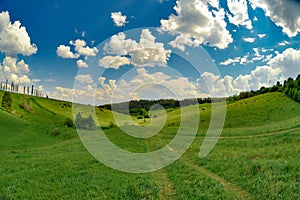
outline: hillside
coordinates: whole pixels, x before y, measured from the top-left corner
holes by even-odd
[[[65,119],[72,116],[72,103],[16,94],[12,94],[12,110],[10,114],[0,108],[0,195],[7,199],[147,199],[247,199],[273,199],[279,197],[283,199],[296,199],[300,198],[298,190],[300,177],[298,172],[300,159],[299,150],[300,134],[300,104],[287,97],[282,93],[275,92],[260,95],[227,104],[227,114],[223,131],[219,141],[212,152],[205,159],[198,159],[199,150],[210,120],[211,110],[211,104],[207,103],[198,106],[201,114],[198,134],[195,140],[183,157],[169,166],[156,172],[145,174],[128,174],[111,169],[102,164],[89,154],[79,139],[75,129],[63,126]],[[158,149],[166,145],[176,134],[181,118],[181,109],[168,109],[166,123],[162,130],[156,135],[148,139],[140,139],[134,138],[124,133],[117,127],[109,125],[115,123],[111,110],[96,108],[97,117],[107,136],[118,146],[129,151],[142,153]],[[148,125],[150,119],[138,119],[133,115],[133,121],[142,126]],[[93,107],[74,105],[79,107],[85,116],[90,113]],[[124,115],[119,113],[113,113],[120,116],[122,126],[131,125],[125,123]],[[161,111],[157,110],[152,114],[157,116],[156,120],[160,120]],[[194,115],[186,113],[186,120],[192,119]],[[4,92],[0,91],[0,102]],[[27,105],[20,106],[25,101]],[[191,107],[184,107],[187,111]]]

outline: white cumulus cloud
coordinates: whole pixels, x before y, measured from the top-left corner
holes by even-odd
[[[77,51],[80,55],[85,56],[96,56],[97,52],[98,54],[98,49],[96,47],[92,47],[92,48],[87,46],[86,42],[83,40],[78,39],[75,41],[70,41],[70,44],[74,46],[75,46],[76,53]]]
[[[125,65],[129,65],[130,63],[130,62],[129,58],[120,56],[106,56],[101,59],[100,59],[98,64],[100,65],[98,66],[101,66],[105,68],[112,68],[117,69],[121,66]]]
[[[126,15],[122,15],[122,12],[112,12],[111,15],[111,17],[115,25],[115,26],[122,27],[120,26],[125,26],[126,23],[128,23],[128,21],[126,21],[127,17]]]
[[[169,43],[173,48],[177,48],[182,51],[185,51],[185,47],[188,46],[192,47],[196,47],[200,45],[200,42],[198,40],[194,40],[191,38],[189,38],[184,35],[180,35],[176,37],[175,40],[174,40]]]
[[[275,70],[279,70],[281,74],[282,78],[282,79],[286,79],[290,77],[295,78],[296,78],[299,73],[300,75],[300,50],[296,50],[292,48],[288,48],[283,52],[282,53],[277,55],[268,62],[268,64],[271,68]]]
[[[220,63],[220,65],[225,65],[225,66],[236,63],[239,63],[241,59],[241,57],[235,57],[237,58],[232,58],[234,59],[230,58]]]
[[[251,4],[254,9],[256,8],[260,8],[264,10],[266,15],[267,16],[278,26],[282,28],[282,31],[288,35],[289,37],[293,37],[297,35],[300,31],[300,6],[299,2],[292,0],[250,0]]]
[[[61,45],[57,47],[56,54],[60,57],[65,58],[69,58],[73,59],[74,58],[78,58],[80,55],[76,53],[74,53],[72,52],[70,47],[69,46]]]
[[[169,58],[171,54],[171,50],[166,50],[163,43],[155,42],[156,38],[152,34],[149,29],[143,29],[140,35],[139,42],[131,39],[126,39],[126,35],[124,33],[120,33],[111,37],[110,41],[106,43],[103,49],[106,54],[110,54],[113,56],[107,56],[103,58],[99,61],[99,64],[107,68],[110,66],[112,68],[116,68],[120,67],[123,63],[125,64],[129,64],[128,62],[133,65],[138,67],[149,66],[154,66],[158,65],[162,66],[166,65]],[[129,57],[127,59],[126,55]]]
[[[14,81],[15,83],[24,84],[29,84],[30,82],[30,80],[28,76],[29,70],[29,66],[23,61],[25,60],[18,61],[17,58],[6,56],[3,61],[0,65],[0,79],[1,81],[4,80]]]
[[[265,34],[258,34],[258,37],[261,39],[265,37],[267,35]]]
[[[211,11],[209,10],[207,1],[191,0],[178,0],[175,7],[176,15],[172,14],[166,19],[161,20],[161,25],[160,30],[168,32],[172,34],[182,35],[187,38],[195,39],[200,44],[206,43],[210,46],[215,46],[221,49],[227,48],[229,44],[233,42],[233,39],[230,33],[226,28],[227,24],[224,19],[225,19],[225,12],[223,8],[217,8]],[[191,42],[187,39],[187,45]],[[217,4],[213,4],[209,4],[217,6]],[[179,46],[179,48],[182,44],[182,41]],[[173,45],[177,46],[179,45],[175,45],[173,42]]]
[[[230,13],[227,13],[228,18],[230,22],[231,23],[237,26],[241,25],[246,27],[248,29],[252,29],[252,23],[250,19],[249,20],[247,1],[245,0],[227,0],[227,3]]]
[[[242,39],[246,42],[251,43],[255,42],[255,38],[248,37],[245,37]]]
[[[82,60],[80,59],[81,60],[77,60],[77,66],[80,68],[87,68],[88,66],[88,64]]]
[[[78,75],[74,78],[81,83],[87,84],[91,84],[94,83],[93,79],[90,74],[82,74]]]
[[[10,22],[10,17],[8,12],[7,11],[5,12],[1,12],[0,15],[0,51],[4,53],[8,56],[13,56],[14,58],[17,54],[21,54],[25,56],[29,56],[36,53],[37,52],[37,48],[35,44],[31,44],[31,39],[29,36],[25,27],[21,25],[20,21]]]

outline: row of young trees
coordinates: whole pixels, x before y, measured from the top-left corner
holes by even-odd
[[[28,86],[20,86],[19,84],[15,84],[13,81],[9,82],[9,80],[5,80],[7,81],[1,81],[0,84],[0,90],[12,92],[27,94],[27,95],[43,97],[43,96],[42,92],[35,88],[34,85]]]

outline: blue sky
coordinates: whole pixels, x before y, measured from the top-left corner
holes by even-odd
[[[300,3],[292,0],[226,0],[222,1],[212,0],[173,0],[163,1],[151,0],[101,1],[97,0],[81,1],[35,1],[31,0],[21,1],[13,0],[9,1],[0,1],[0,81],[8,79],[24,85],[34,85],[53,98],[71,100],[75,92],[78,101],[89,102],[90,94],[97,85],[96,98],[99,103],[104,103],[113,97],[117,102],[127,98],[125,94],[129,94],[130,98],[160,98],[164,92],[151,90],[138,93],[144,84],[161,84],[181,98],[196,96],[214,95],[218,96],[234,94],[245,90],[258,89],[262,86],[269,86],[288,77],[296,77],[300,72],[300,12]],[[111,42],[114,34],[116,43]],[[20,20],[21,26],[15,22]]]

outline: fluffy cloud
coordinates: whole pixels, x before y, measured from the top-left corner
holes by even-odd
[[[248,91],[250,90],[249,86],[249,82],[251,79],[251,75],[239,75],[233,82],[234,85],[237,91]]]
[[[300,31],[300,6],[299,2],[292,0],[286,1],[288,0],[250,0],[251,4],[254,9],[258,7],[263,9],[268,17],[278,26],[282,27],[282,31],[288,35],[289,37],[293,37],[297,35]]]
[[[0,52],[4,53],[5,57],[0,65],[0,80],[7,80],[12,81],[18,84],[23,84],[25,85],[30,84],[31,80],[28,76],[29,72],[30,72],[28,64],[26,64],[24,60],[18,60],[17,56],[20,54],[24,56],[29,56],[37,52],[37,48],[35,44],[31,44],[31,39],[28,34],[26,29],[19,21],[11,22],[10,17],[8,11],[0,13]]]
[[[252,29],[252,23],[250,19],[249,20],[247,1],[245,0],[227,0],[227,3],[230,13],[227,13],[228,18],[230,22],[231,23],[237,26],[241,25],[246,27],[248,29]]]
[[[199,43],[206,43],[211,46],[215,46],[221,49],[227,48],[229,44],[233,42],[232,37],[230,33],[226,28],[227,24],[224,19],[225,17],[225,13],[224,9],[217,9],[217,8],[212,11],[209,10],[207,1],[191,0],[177,0],[177,4],[174,8],[177,15],[171,14],[167,20],[161,20],[161,31],[166,31],[172,34],[176,34],[186,38],[192,38]],[[173,46],[183,46],[182,41],[179,45],[175,45],[173,41]],[[209,4],[212,5],[217,6],[217,4]],[[187,46],[189,42],[187,39]]]
[[[219,1],[220,0],[208,0],[208,2],[207,0],[208,4],[214,8],[219,9],[220,8]]]
[[[278,42],[278,46],[285,46],[290,44],[291,43],[287,41],[283,41],[279,43]]]
[[[256,90],[263,86],[268,87],[272,86],[273,85],[278,81],[278,77],[280,72],[280,70],[276,69],[271,68],[273,67],[267,66],[261,66],[259,67],[258,67],[254,70],[251,73],[251,83],[249,80],[249,87],[254,90]]]
[[[249,38],[244,37],[243,40],[246,42],[251,43],[255,42],[255,38],[253,38],[247,37]]]
[[[230,58],[225,61],[220,63],[220,65],[226,65],[226,66],[231,64],[238,63],[240,62],[241,58],[242,57],[237,57],[232,59]]]
[[[55,91],[51,92],[50,92],[49,96],[52,98],[59,99],[67,101],[73,102],[73,100],[77,102],[78,103],[84,103],[92,105],[94,105],[94,98],[96,101],[100,101],[103,100],[103,91],[98,89],[96,89],[91,85],[87,85],[79,89],[74,89],[62,87],[55,87]]]
[[[117,84],[115,80],[110,80],[105,84],[106,78],[101,76],[98,80],[105,94],[109,96],[112,95],[114,101],[124,101],[130,98],[144,98],[175,98],[182,99],[191,97],[195,97],[197,95],[196,86],[193,82],[190,82],[187,78],[183,77],[175,77],[175,78],[161,72],[158,72],[150,74],[146,69],[142,68],[137,68],[137,75],[129,81],[122,79]]]
[[[249,63],[253,63],[257,61],[261,61],[265,63],[272,59],[274,54],[264,55],[267,51],[271,51],[273,50],[269,50],[262,48],[252,48],[253,52],[252,54],[248,53],[242,57],[229,58],[226,60],[222,62],[220,62],[220,65],[225,65],[225,66],[233,64],[233,65],[237,65],[235,64],[238,63],[242,65],[248,64]]]
[[[275,70],[279,70],[281,74],[282,79],[286,79],[290,77],[295,78],[299,73],[300,75],[300,50],[296,50],[292,48],[288,48],[283,52],[270,60],[268,63],[268,64],[271,68]]]
[[[126,35],[122,32],[120,33],[118,33],[118,34],[111,37],[109,42],[105,44],[103,51],[108,54],[125,55],[139,47],[139,44],[134,40],[130,39],[126,39]]]
[[[75,49],[80,55],[85,56],[96,56],[97,52],[98,54],[98,49],[95,47],[91,48],[87,46],[86,42],[83,40],[78,39],[75,41],[70,41],[70,44],[76,47],[75,48]]]
[[[80,83],[86,84],[90,84],[94,83],[93,79],[90,74],[86,74],[84,75],[78,75],[74,78]]]
[[[271,54],[266,56],[261,54],[260,51],[264,53],[267,51],[265,49],[253,48],[253,50],[255,53],[253,58],[251,59],[254,61],[264,60],[262,61],[265,62],[265,61],[270,60],[268,59],[274,55]],[[265,60],[266,58],[267,60]]]
[[[267,35],[265,34],[258,34],[258,37],[261,39],[265,37]]]
[[[56,54],[60,57],[65,58],[69,58],[73,59],[74,58],[78,58],[80,55],[76,53],[73,53],[70,48],[69,46],[61,45],[57,47]]]
[[[278,80],[280,81],[285,80],[290,77],[295,78],[300,74],[300,50],[296,50],[292,48],[287,49],[283,52],[278,54],[273,58],[272,54],[265,56],[261,55],[258,48],[254,48],[255,56],[252,60],[255,60],[255,58],[263,59],[269,62],[264,66],[259,66],[246,75],[240,75],[234,79],[228,78],[222,78],[218,76],[208,73],[203,74],[202,77],[205,77],[208,81],[211,87],[210,89],[216,93],[220,92],[220,88],[224,88],[224,83],[227,82],[227,86],[225,88],[226,92],[231,95],[242,91],[251,90],[256,90],[263,86],[269,87],[275,84]]]
[[[185,46],[196,47],[200,45],[200,42],[198,40],[194,40],[185,36],[186,35],[180,35],[176,37],[175,40],[174,40],[169,43],[173,48],[177,48],[182,51],[185,51]]]
[[[82,60],[80,59],[81,60],[77,60],[77,66],[80,68],[87,68],[88,66],[88,64]]]
[[[108,80],[104,77],[99,77],[98,82],[100,84],[98,88],[94,88],[94,83],[90,75],[79,75],[75,78],[80,82],[79,86],[73,89],[61,87],[56,87],[54,92],[48,94],[53,98],[71,101],[72,99],[80,103],[88,103],[94,105],[94,98],[97,104],[110,103],[110,98],[114,102],[121,102],[129,99],[150,98],[176,98],[181,99],[195,97],[197,94],[195,82],[190,82],[186,77],[172,77],[161,72],[149,73],[145,68],[136,68],[137,74],[129,80],[121,79],[120,81],[112,80]]]
[[[174,77],[161,72],[150,73],[144,68],[136,68],[137,72],[137,75],[129,80],[123,79],[117,82],[116,80],[108,80],[104,77],[101,77],[97,80],[101,87],[96,90],[97,99],[102,102],[109,102],[111,94],[114,102],[124,101],[130,98],[136,99],[143,98],[175,98],[166,90],[176,93],[177,98],[181,99],[198,96],[199,97],[211,96],[216,97],[220,97],[233,95],[243,91],[256,90],[263,86],[268,87],[272,86],[279,80],[283,80],[289,77],[295,78],[300,72],[300,51],[290,48],[272,58],[265,66],[258,66],[248,74],[239,76],[235,78],[231,76],[222,77],[205,71],[196,82],[192,82],[184,77]],[[95,93],[95,91],[91,89],[94,82],[90,75],[80,75],[75,78],[84,85],[77,91],[75,95],[86,102],[90,101]],[[70,94],[75,91],[62,88],[57,88],[56,95],[59,93],[65,97],[70,97]],[[256,57],[261,56],[260,49],[254,48],[253,50]],[[159,84],[168,90],[157,87]],[[242,58],[240,57],[235,60],[241,62]],[[87,95],[85,96],[78,96],[80,95]]]
[[[105,68],[112,68],[117,69],[121,66],[125,65],[129,65],[130,63],[130,62],[129,58],[125,57],[117,56],[107,56],[103,57],[103,58],[99,60],[99,66],[101,66]]]
[[[118,68],[124,64],[131,64],[138,67],[162,65],[166,65],[171,53],[171,50],[164,50],[164,43],[159,43],[155,41],[156,39],[148,29],[143,29],[141,33],[139,42],[131,39],[126,39],[126,35],[124,33],[120,33],[117,35],[112,36],[109,42],[105,44],[103,51],[107,54],[111,54],[114,56],[107,56],[103,58],[99,61],[99,65],[108,68]],[[127,56],[131,58],[127,58]]]
[[[78,39],[75,41],[70,41],[69,43],[74,46],[76,53],[73,53],[70,46],[60,45],[57,47],[56,54],[60,57],[64,58],[68,58],[73,59],[78,58],[81,56],[86,56],[84,57],[92,56],[96,56],[97,52],[98,54],[98,49],[95,47],[92,48],[87,46],[86,42],[83,40]],[[88,66],[84,61],[80,59],[81,60],[77,60],[77,66],[80,67],[88,67]]]
[[[3,61],[0,65],[0,80],[4,80],[8,79],[10,81],[14,81],[15,83],[24,84],[29,84],[30,82],[30,80],[28,76],[26,75],[29,73],[29,69],[28,65],[23,61],[25,60],[18,61],[17,58],[6,56]]]
[[[125,20],[128,18],[120,12],[112,12],[111,15],[111,17],[115,25],[115,26],[122,27],[120,26],[125,26],[126,22],[127,23],[129,22]]]
[[[156,38],[152,35],[148,28],[141,31],[140,39],[139,44],[139,48],[132,50],[134,51],[128,52],[131,57],[131,63],[135,66],[149,66],[162,65],[166,65],[171,53],[171,50],[165,50],[164,48],[164,44],[162,43],[157,43],[155,42]]]
[[[269,87],[275,84],[278,78],[280,71],[269,66],[261,66],[253,70],[250,74],[244,75],[240,75],[234,79],[233,77],[227,75],[223,78],[214,74],[207,72],[203,73],[197,81],[197,85],[200,92],[204,94],[204,96],[210,95],[214,97],[219,97],[230,96],[238,93],[244,91],[254,90],[258,90],[261,86]]]
[[[21,26],[21,23],[18,21],[11,23],[9,14],[6,10],[6,12],[1,12],[0,15],[0,51],[4,53],[8,56],[10,56],[14,57],[18,54],[21,54],[27,56],[34,54],[37,52],[37,48],[35,44],[31,44],[31,40],[24,26]]]

